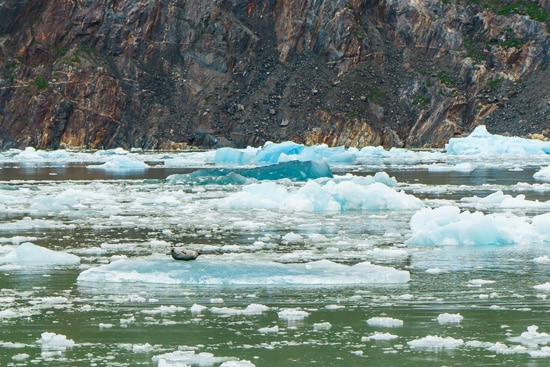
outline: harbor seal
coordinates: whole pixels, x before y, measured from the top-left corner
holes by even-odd
[[[176,247],[172,247],[171,250],[171,256],[176,260],[185,260],[183,261],[195,260],[200,254],[198,251],[189,249]]]

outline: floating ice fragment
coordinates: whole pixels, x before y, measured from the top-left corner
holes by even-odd
[[[416,212],[410,220],[412,235],[405,243],[409,245],[509,245],[522,242],[525,236],[536,233],[525,217],[503,214],[492,214],[486,215],[480,212],[461,212],[459,208],[454,206],[445,206],[434,209],[430,208],[424,208]]]
[[[276,325],[272,327],[266,327],[258,329],[258,332],[263,333],[277,333],[279,332],[279,328],[278,325]]]
[[[439,315],[438,314],[437,320],[440,326],[441,325],[448,325],[459,324],[463,321],[463,316],[458,313],[456,314],[443,313]]]
[[[355,163],[358,151],[353,149],[346,150],[344,147],[329,147],[325,145],[306,146],[289,141],[285,142],[277,143],[267,142],[263,147],[259,148],[236,149],[232,148],[221,148],[216,151],[214,162],[218,165],[245,165],[256,164],[263,165],[291,161],[309,161],[313,160],[324,159],[331,163]]]
[[[176,352],[171,352],[152,357],[152,361],[158,364],[159,367],[185,367],[189,365],[210,366],[237,359],[233,357],[215,357],[212,353],[202,352],[197,354],[195,351],[174,351]]]
[[[540,291],[546,292],[550,292],[550,282],[547,282],[539,285],[535,285],[533,288]]]
[[[194,303],[190,308],[190,312],[196,314],[202,313],[208,307],[204,306]]]
[[[533,175],[533,178],[538,181],[549,182],[550,182],[550,166],[546,166],[548,167],[543,167],[537,172]]]
[[[540,140],[519,138],[520,137],[508,137],[490,134],[484,125],[479,125],[468,137],[462,138],[453,138],[444,146],[448,154],[460,155],[535,155],[550,154],[550,142],[544,142]]]
[[[548,255],[544,255],[533,259],[532,261],[535,263],[540,264],[550,264],[550,257]]]
[[[320,323],[314,323],[313,325],[313,329],[316,331],[327,331],[331,329],[332,325],[330,322],[322,322]]]
[[[475,168],[471,163],[467,162],[463,163],[460,163],[455,165],[439,164],[434,163],[434,164],[428,166],[428,171],[431,172],[458,172],[467,173],[471,172],[475,170]]]
[[[472,286],[481,286],[495,283],[495,281],[493,280],[477,279],[473,279],[469,281],[468,284]]]
[[[219,205],[220,209],[265,209],[280,210],[292,212],[341,212],[357,210],[364,211],[397,210],[416,210],[422,208],[423,204],[418,198],[387,186],[379,182],[366,183],[359,180],[336,180],[332,179],[322,183],[315,181],[309,181],[296,191],[289,191],[284,187],[273,182],[267,182],[245,186],[242,191],[228,196],[220,201]]]
[[[293,309],[285,309],[281,311],[278,312],[278,317],[287,321],[297,321],[302,320],[308,316],[309,316],[309,312],[295,308],[291,308]]]
[[[409,272],[363,262],[351,266],[335,263],[328,260],[324,260],[306,263],[286,264],[262,261],[244,261],[202,260],[186,263],[177,262],[166,259],[151,258],[149,259],[127,259],[85,270],[77,278],[77,282],[109,282],[120,283],[127,282],[181,284],[203,284],[264,285],[339,285],[385,283],[407,283],[410,278]]]
[[[25,353],[20,353],[13,356],[12,355],[12,360],[20,362],[21,361],[23,361],[29,358],[30,356],[29,354]]]
[[[372,317],[367,320],[367,324],[372,327],[394,328],[402,327],[404,323],[403,322],[402,320],[397,319],[389,317]]]
[[[428,335],[428,336],[418,339],[407,342],[407,343],[411,348],[418,349],[438,350],[443,349],[455,349],[463,345],[464,341],[461,339],[457,339],[450,337],[444,337]]]
[[[108,171],[117,171],[121,172],[134,171],[140,171],[148,169],[149,165],[141,161],[135,160],[122,155],[115,155],[103,164],[99,165],[88,165],[87,168],[90,169],[98,169]]]
[[[536,347],[540,345],[545,345],[550,344],[550,334],[543,332],[539,334],[537,325],[532,325],[527,327],[527,331],[523,332],[519,337],[515,337],[509,338],[510,341],[520,343],[526,346],[531,348]]]
[[[11,264],[23,266],[39,267],[44,266],[72,266],[80,264],[80,259],[78,256],[61,252],[53,251],[33,244],[29,242],[25,242],[18,246],[13,250],[0,258],[0,264]]]
[[[388,341],[393,340],[399,338],[397,335],[395,335],[388,333],[374,332],[376,333],[374,333],[367,337],[363,337],[362,336],[361,341],[365,342],[366,341],[372,341],[370,340],[377,341]]]
[[[219,366],[222,367],[255,367],[255,364],[247,360],[239,360],[235,361],[228,361],[224,362]]]
[[[279,163],[267,166],[263,166],[251,168],[234,168],[230,169],[226,168],[198,170],[188,174],[176,174],[168,176],[166,180],[172,183],[197,184],[203,185],[212,184],[217,184],[221,185],[234,184],[241,185],[247,183],[248,179],[265,180],[274,180],[289,179],[295,181],[303,181],[325,177],[333,177],[330,169],[326,161],[321,160],[303,162],[295,161]]]
[[[41,345],[42,350],[55,351],[64,351],[69,348],[72,348],[75,344],[74,340],[68,339],[65,335],[49,332],[45,332],[41,334],[41,338],[37,340],[37,343]]]

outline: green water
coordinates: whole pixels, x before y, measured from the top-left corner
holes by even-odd
[[[410,212],[319,214],[264,211],[224,212],[211,203],[242,187],[186,187],[169,185],[157,177],[103,177],[98,181],[72,174],[66,179],[60,171],[54,180],[40,179],[18,172],[17,183],[4,174],[0,199],[4,209],[0,216],[0,236],[5,251],[15,236],[28,236],[35,245],[76,254],[82,259],[79,267],[15,268],[0,266],[0,366],[158,366],[158,357],[178,351],[204,353],[192,366],[220,366],[224,360],[250,361],[256,366],[521,366],[547,366],[550,359],[550,302],[545,291],[533,288],[550,281],[550,262],[533,260],[550,255],[548,244],[528,244],[499,247],[416,247],[403,245],[409,234]],[[411,279],[407,284],[356,286],[193,286],[158,284],[77,282],[78,275],[86,269],[110,262],[113,255],[134,258],[166,254],[170,242],[196,247],[224,246],[204,258],[242,258],[275,260],[285,256],[288,262],[324,259],[345,263],[365,261],[409,271]],[[459,197],[473,195],[472,188],[486,195],[497,188],[518,195],[514,183],[529,179],[530,171],[513,180],[506,171],[491,172],[489,187],[461,176],[458,187],[443,176],[408,170],[397,177],[403,188],[431,203],[442,200],[464,206]],[[44,332],[59,334],[73,341],[75,345],[50,351],[38,342]],[[305,236],[322,234],[326,240],[283,245],[278,238],[292,231]],[[369,326],[367,319],[385,317],[403,321],[400,327]],[[539,339],[533,344],[516,339],[532,325],[538,326]],[[308,315],[293,321],[278,315],[288,309],[306,311]],[[437,319],[440,314],[461,314],[460,323],[440,324]],[[446,341],[438,347],[435,343],[414,348],[414,342],[430,336]],[[250,314],[240,312],[253,303],[268,307],[262,313]],[[527,192],[533,200],[550,201],[549,191]],[[547,209],[513,209],[519,215],[542,214]],[[72,190],[81,196],[75,203],[63,195]],[[376,340],[378,334],[390,334],[391,340]],[[164,366],[185,366],[180,359]],[[194,305],[205,306],[201,312],[191,312]],[[258,241],[268,244],[261,247],[249,247]],[[35,221],[28,225],[24,218]]]

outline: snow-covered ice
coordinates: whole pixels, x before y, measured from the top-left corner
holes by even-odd
[[[57,351],[64,351],[69,348],[76,346],[74,340],[68,338],[64,335],[51,332],[42,332],[40,340],[39,338],[36,342],[41,345],[42,350]]]

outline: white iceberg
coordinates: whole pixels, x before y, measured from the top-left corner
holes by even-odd
[[[402,327],[404,324],[402,320],[389,317],[372,317],[367,320],[367,324],[372,327],[393,328],[395,328]]]
[[[421,209],[413,215],[410,221],[412,235],[405,243],[409,245],[508,245],[521,243],[526,235],[537,236],[532,226],[525,217],[503,214],[490,214],[486,215],[480,212],[472,213],[468,211],[461,212],[459,208],[454,206],[445,206],[434,209],[430,208]]]
[[[77,279],[80,282],[122,283],[127,282],[177,284],[244,285],[343,285],[385,283],[407,283],[410,279],[409,272],[389,267],[375,265],[368,262],[364,262],[353,265],[344,265],[325,260],[307,263],[285,264],[267,261],[229,261],[205,259],[200,258],[192,262],[180,262],[166,259],[148,258],[146,259],[129,259],[116,261],[112,263],[88,269],[80,273]]]
[[[364,179],[334,179],[323,181],[309,181],[303,186],[297,190],[288,190],[285,186],[270,182],[247,185],[239,192],[220,200],[219,208],[236,210],[245,209],[261,209],[278,210],[294,212],[314,212],[327,213],[352,211],[415,210],[423,207],[422,201],[414,196],[401,191],[397,191],[383,183]],[[385,181],[385,177],[377,176]]]
[[[78,256],[62,252],[59,252],[35,245],[29,242],[25,242],[15,248],[0,258],[0,265],[5,264],[34,267],[51,266],[74,266],[80,264],[80,259]]]
[[[149,165],[141,161],[129,158],[124,155],[115,155],[105,163],[98,165],[88,165],[87,168],[90,169],[99,169],[107,171],[120,171],[124,172],[131,171],[140,171],[148,169]]]
[[[548,167],[543,167],[533,175],[533,178],[538,181],[549,182],[550,182],[550,166],[546,166]]]
[[[68,339],[65,335],[53,333],[54,332],[45,332],[41,334],[41,338],[35,342],[41,345],[42,350],[51,351],[64,351],[69,348],[71,348],[76,344],[72,339]]]
[[[484,125],[479,125],[468,137],[462,138],[453,138],[444,146],[448,154],[457,155],[539,155],[550,154],[550,142],[546,142],[539,140],[516,137],[509,137],[490,134]]]
[[[465,342],[461,339],[457,339],[450,337],[442,337],[438,336],[428,335],[428,336],[407,342],[410,347],[414,349],[436,350],[447,349],[455,349],[462,346]]]

